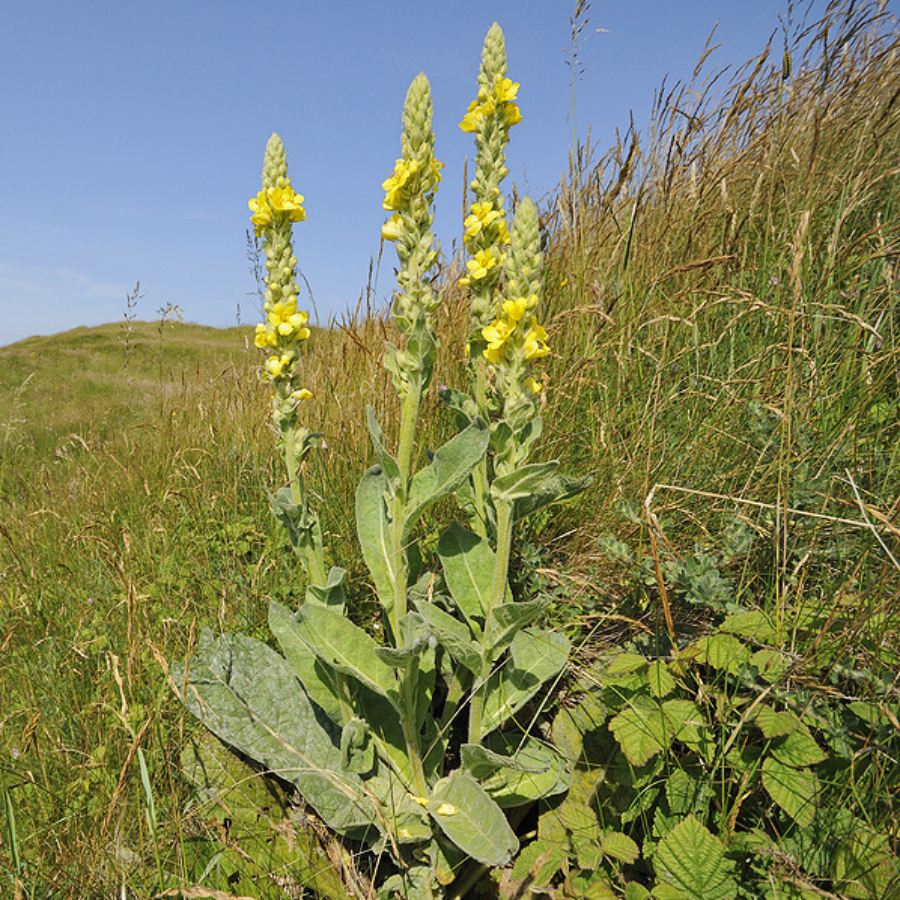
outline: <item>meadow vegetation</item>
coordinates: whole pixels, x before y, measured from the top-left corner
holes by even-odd
[[[900,46],[895,24],[878,3],[836,3],[821,22],[788,22],[763,52],[740,70],[719,71],[712,46],[689,80],[662,87],[647,128],[627,127],[608,149],[575,146],[569,178],[539,204],[545,267],[542,317],[553,353],[540,361],[545,438],[538,455],[596,480],[577,500],[537,513],[520,530],[511,576],[518,598],[553,595],[548,621],[576,646],[566,682],[546,701],[550,736],[571,755],[575,774],[569,799],[527,820],[522,857],[496,881],[506,896],[534,889],[571,897],[854,897],[900,897],[900,741],[898,572],[900,553]],[[203,626],[271,641],[265,613],[272,598],[293,609],[303,600],[304,579],[270,510],[269,496],[283,483],[251,328],[217,330],[176,322],[124,322],[0,347],[0,860],[0,895],[32,898],[142,896],[365,896],[372,863],[326,837],[313,818],[212,743],[176,700],[165,679],[165,661],[188,657]],[[366,628],[375,607],[355,539],[354,490],[372,458],[363,409],[370,404],[388,433],[399,423],[381,348],[397,336],[387,312],[366,294],[357,309],[311,334],[303,361],[305,383],[315,390],[305,413],[326,438],[310,475],[330,553],[349,569],[349,615]],[[469,323],[460,259],[444,259],[436,383],[462,385]],[[428,446],[440,445],[454,430],[434,391],[425,401]],[[202,790],[213,766],[237,784],[218,805]],[[702,855],[707,872],[680,871],[679,860]],[[425,519],[424,547],[435,547]]]

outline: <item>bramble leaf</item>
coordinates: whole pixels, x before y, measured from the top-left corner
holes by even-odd
[[[737,895],[737,885],[732,876],[733,863],[725,857],[725,846],[698,821],[693,815],[689,815],[669,832],[658,844],[654,856],[658,877],[675,889],[686,900],[733,900]],[[667,894],[654,887],[652,895],[663,898]]]
[[[818,778],[810,769],[799,769],[785,765],[777,759],[770,757],[763,762],[762,780],[767,791],[777,805],[781,808],[803,828],[811,825],[815,817],[818,788]]]

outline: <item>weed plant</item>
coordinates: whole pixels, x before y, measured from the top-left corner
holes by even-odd
[[[852,816],[865,808],[883,860],[896,857],[897,674],[898,444],[898,207],[900,200],[900,56],[895,23],[878,3],[835,3],[822,20],[787,33],[740,70],[718,71],[711,43],[690,80],[661,88],[649,128],[628,127],[609,150],[581,149],[579,184],[564,182],[540,206],[545,255],[545,320],[553,355],[542,360],[543,415],[556,429],[538,455],[560,458],[567,471],[597,475],[595,490],[529,524],[514,574],[519,593],[553,592],[555,621],[579,643],[578,672],[595,680],[619,645],[642,658],[633,692],[652,696],[648,667],[716,631],[722,620],[756,611],[767,618],[766,646],[789,655],[791,669],[774,681],[778,694],[813,710],[838,709],[838,702],[874,704],[871,720],[842,718],[861,760],[879,760],[842,795]],[[156,325],[132,322],[127,377],[120,325],[28,340],[0,350],[0,785],[3,795],[0,894],[34,898],[150,896],[191,883],[234,894],[274,897],[300,889],[287,835],[316,835],[314,822],[282,810],[273,795],[257,825],[202,805],[193,787],[178,774],[182,753],[193,753],[195,727],[166,689],[157,659],[187,656],[199,626],[266,637],[265,609],[272,598],[295,608],[304,589],[269,512],[266,493],[282,483],[267,427],[268,397],[255,377],[246,329],[216,332],[178,323],[158,339]],[[309,407],[328,436],[320,471],[333,502],[319,505],[323,527],[354,582],[353,489],[363,473],[331,462],[367,459],[366,403],[390,433],[389,380],[380,365],[383,341],[396,339],[387,314],[365,303],[310,338],[304,380],[318,387]],[[795,877],[777,896],[891,896],[891,879],[805,866],[797,837],[776,847],[771,858]],[[469,325],[458,259],[444,262],[438,371],[462,372]],[[704,679],[728,694],[733,675],[696,659],[675,674],[679,700],[693,698]],[[577,847],[565,846],[547,880],[557,890],[580,887]],[[624,712],[620,690],[601,729],[600,742],[627,769],[629,761],[610,721]],[[648,761],[695,776],[687,749],[674,742]],[[612,897],[625,890],[631,848],[608,857]],[[757,783],[749,806],[768,803],[770,827],[787,827],[786,814]],[[352,868],[347,853],[321,841],[318,869]],[[371,621],[371,599],[362,589],[348,600],[355,621]],[[652,837],[654,810],[633,818]],[[322,884],[322,896],[341,896],[341,883]],[[709,799],[691,808],[697,818],[715,807]],[[714,706],[702,706],[711,728],[719,727]],[[621,809],[604,824],[622,832]],[[743,712],[729,707],[722,715],[734,725]]]

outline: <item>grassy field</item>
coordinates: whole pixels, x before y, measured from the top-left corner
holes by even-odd
[[[513,577],[519,595],[549,591],[555,598],[550,620],[577,641],[573,679],[619,644],[666,651],[666,606],[679,642],[714,631],[728,614],[762,611],[773,628],[767,642],[792,663],[776,687],[793,707],[864,702],[872,714],[848,731],[852,763],[830,770],[829,797],[878,843],[859,871],[813,858],[787,831],[768,862],[782,874],[768,897],[900,897],[895,845],[900,835],[900,724],[898,720],[900,524],[900,44],[876,4],[843,4],[830,20],[788,37],[790,55],[773,46],[738,72],[716,73],[705,59],[691,81],[662,91],[649,128],[624,132],[611,148],[579,149],[579,184],[567,180],[540,205],[547,260],[543,314],[553,354],[543,361],[544,458],[560,458],[567,473],[595,475],[594,487],[574,502],[531,519],[519,533]],[[294,607],[303,599],[303,580],[268,508],[281,477],[251,328],[218,330],[175,322],[125,322],[0,347],[0,790],[0,896],[41,898],[150,897],[201,883],[223,896],[290,897],[301,838],[287,851],[273,840],[280,798],[268,797],[266,822],[212,813],[181,769],[199,731],[166,685],[162,661],[184,658],[202,626],[269,639],[265,613],[270,598]],[[397,419],[380,352],[393,327],[379,310],[364,310],[313,334],[306,359],[310,422],[328,441],[311,474],[332,556],[351,571],[353,617],[369,623],[372,598],[354,536],[353,491],[372,458],[362,412],[371,403],[388,429]],[[461,384],[468,313],[456,259],[443,264],[438,382]],[[435,397],[427,412],[435,443],[452,430]],[[316,841],[306,856],[324,870],[333,845]],[[321,884],[322,896],[342,896],[340,886]],[[766,895],[742,884],[740,897]]]

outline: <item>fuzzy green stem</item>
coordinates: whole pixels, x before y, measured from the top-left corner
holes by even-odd
[[[302,510],[306,516],[310,515],[304,480],[295,450],[296,436],[296,426],[289,424],[285,430],[284,440],[285,444],[285,460],[293,502]],[[325,568],[323,548],[320,543],[313,540],[307,540],[302,543],[303,559],[309,583],[319,585],[324,585],[328,582]]]

